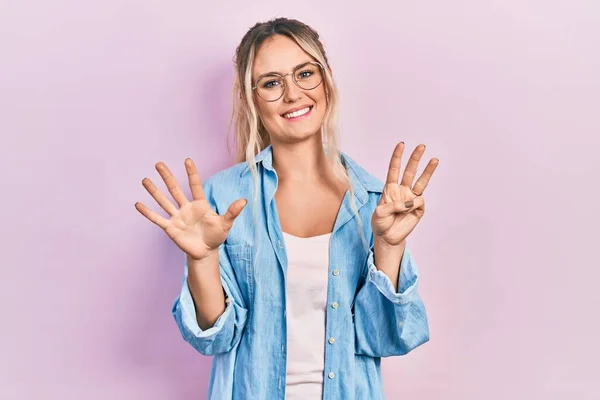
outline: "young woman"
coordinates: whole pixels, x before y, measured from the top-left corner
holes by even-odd
[[[384,399],[379,358],[407,353],[430,339],[426,311],[417,290],[417,270],[405,242],[425,212],[422,195],[439,161],[432,158],[416,180],[417,167],[426,147],[420,144],[412,153],[400,178],[403,143],[399,143],[393,151],[385,185],[338,149],[336,123],[338,96],[327,57],[317,32],[297,20],[281,18],[254,25],[243,38],[236,52],[235,64],[237,69],[233,114],[239,163],[216,174],[203,183],[191,159],[184,160],[193,200],[188,200],[165,163],[155,165],[177,207],[146,177],[143,185],[171,218],[167,219],[136,202],[139,212],[164,230],[186,255],[184,283],[172,311],[183,338],[202,354],[213,356],[208,399]]]

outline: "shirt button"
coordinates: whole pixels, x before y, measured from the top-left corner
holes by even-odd
[[[337,309],[339,305],[337,301],[336,303],[335,301],[331,304],[332,308]]]
[[[334,269],[332,273],[334,276],[338,276],[339,274],[340,273],[338,269]]]
[[[335,374],[334,372],[330,372],[328,375],[328,376],[330,379],[334,379],[335,378]]]
[[[334,337],[330,337],[328,341],[330,344],[334,344],[335,343],[335,339]]]
[[[279,248],[283,249],[284,246],[283,245],[280,239],[278,242],[278,244]]]

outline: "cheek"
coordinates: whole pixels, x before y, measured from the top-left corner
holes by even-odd
[[[272,121],[276,121],[279,117],[279,115],[277,112],[277,107],[272,103],[266,103],[262,102],[257,105],[257,109],[260,117],[263,120],[264,124],[268,124]]]
[[[324,113],[327,107],[327,97],[324,89],[320,89],[316,94],[316,95],[313,99],[315,102],[319,104],[320,112],[320,113]]]
[[[269,120],[274,120],[276,119],[280,116],[277,112],[277,107],[275,103],[277,103],[278,102],[268,103],[262,102],[258,107],[258,111],[261,115],[262,119]]]
[[[321,87],[320,86],[318,92],[315,93],[315,99],[314,97],[315,102],[319,102],[322,107],[325,107],[327,102],[326,93],[325,94],[325,89]]]

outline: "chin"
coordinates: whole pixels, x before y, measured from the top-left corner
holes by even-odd
[[[320,134],[320,130],[316,131],[307,131],[297,132],[292,132],[284,130],[279,133],[275,135],[271,135],[271,142],[275,141],[282,143],[298,143],[306,141],[310,139],[318,134]]]
[[[287,134],[284,134],[287,138],[292,139],[298,141],[302,141],[313,137],[320,134],[321,132],[320,126],[315,126],[315,127],[303,129],[304,130],[294,131],[290,131],[289,130]]]

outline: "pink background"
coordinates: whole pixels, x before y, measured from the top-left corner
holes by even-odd
[[[394,143],[403,139],[411,149],[421,142],[428,144],[427,156],[442,160],[427,193],[428,211],[409,241],[422,275],[421,291],[430,315],[431,341],[407,356],[383,361],[385,389],[389,399],[600,399],[598,284],[598,150],[600,130],[600,7],[596,1],[473,0],[409,2],[302,2],[220,2],[107,0],[103,1],[2,1],[0,16],[0,161],[2,170],[0,302],[3,319],[0,336],[0,399],[204,399],[210,359],[195,353],[181,338],[169,311],[180,285],[184,257],[165,235],[135,211],[135,200],[157,207],[141,185],[143,176],[158,180],[153,163],[164,160],[183,181],[185,156],[195,159],[204,178],[231,164],[224,139],[229,117],[233,51],[246,30],[257,21],[276,16],[294,16],[312,25],[322,34],[342,96],[342,149],[383,180]]]

